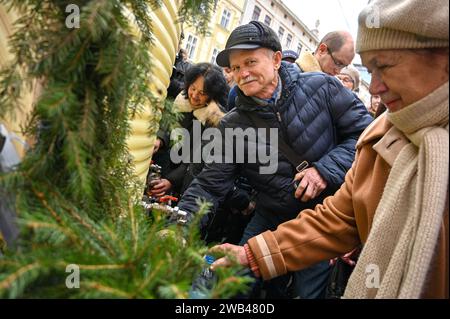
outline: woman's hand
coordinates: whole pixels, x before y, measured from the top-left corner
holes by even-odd
[[[244,247],[225,243],[225,244],[213,246],[210,250],[213,253],[220,253],[228,255],[217,260],[211,265],[211,269],[214,270],[220,267],[226,267],[232,265],[233,261],[237,261],[241,265],[246,266],[250,265],[246,255]]]
[[[330,266],[332,266],[336,263],[338,258],[339,258],[347,264],[351,266],[355,266],[356,265],[356,261],[354,260],[357,260],[360,252],[360,247],[357,247],[350,252],[340,257],[336,257],[336,258],[330,260]]]
[[[170,181],[166,179],[160,179],[152,182],[152,187],[150,191],[150,194],[155,197],[161,197],[165,195],[168,190],[172,187],[172,185]]]

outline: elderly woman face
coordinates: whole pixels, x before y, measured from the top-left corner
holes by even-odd
[[[369,90],[372,95],[380,95],[381,99],[391,112],[397,111],[425,97],[448,81],[448,52],[433,52],[426,50],[374,50],[361,53],[361,58],[363,63],[372,74],[372,78]]]
[[[200,76],[189,86],[188,91],[188,96],[190,104],[192,105],[194,109],[200,108],[206,105],[209,100],[209,96],[204,92],[204,76]]]
[[[354,88],[354,82],[352,78],[349,75],[345,74],[341,74],[343,73],[336,75],[336,77],[340,80],[344,87],[348,88],[349,90],[353,90]]]

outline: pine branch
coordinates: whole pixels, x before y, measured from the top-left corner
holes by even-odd
[[[53,232],[54,231],[61,233],[68,238],[69,238],[72,243],[76,245],[80,248],[82,248],[81,242],[80,241],[77,237],[71,230],[66,227],[63,227],[50,223],[34,221],[29,221],[27,220],[22,224],[26,227],[31,229],[35,231],[37,230],[40,231],[44,230]]]
[[[199,0],[185,0],[182,4],[179,11],[179,16],[182,17],[181,21],[193,27],[197,30],[199,34],[207,36],[210,35],[209,24],[212,14],[215,10],[217,5],[217,0],[211,0],[207,1]]]
[[[36,271],[42,266],[38,263],[31,263],[33,264],[28,264],[19,268],[19,269],[0,281],[0,296],[2,296],[2,292],[9,291],[9,298],[14,298],[20,295],[25,287],[26,286],[36,279]]]
[[[152,44],[152,24],[150,13],[161,5],[161,0],[0,0],[23,15],[16,22],[17,32],[11,37],[10,44],[14,58],[10,65],[0,72],[0,118],[13,113],[20,98],[30,85],[38,81],[42,87],[42,94],[34,105],[26,131],[36,139],[36,145],[29,151],[16,172],[0,176],[0,189],[14,195],[21,236],[15,247],[7,247],[0,262],[0,296],[18,297],[83,298],[168,298],[186,298],[192,280],[204,265],[203,256],[208,248],[199,240],[198,221],[208,208],[203,204],[194,222],[186,229],[167,225],[166,217],[155,212],[149,217],[138,204],[133,173],[125,143],[129,131],[128,118],[146,107],[150,107],[153,113],[160,117],[163,108],[150,90],[152,67],[150,48]],[[206,20],[214,1],[210,0],[183,1],[182,12],[197,22]],[[65,8],[70,2],[80,6],[80,29],[67,29]],[[78,265],[81,273],[79,290],[66,287],[66,265]],[[221,297],[242,288],[241,281],[232,279],[211,292],[213,296]],[[236,274],[236,268],[223,273],[230,278]],[[149,123],[154,132],[159,124]]]
[[[89,291],[89,294],[94,294],[93,298],[97,292],[98,296],[96,297],[108,297],[106,296],[117,298],[122,298],[131,299],[132,295],[126,292],[119,289],[113,287],[107,286],[98,282],[92,281],[93,282],[89,281],[84,283],[84,284]]]

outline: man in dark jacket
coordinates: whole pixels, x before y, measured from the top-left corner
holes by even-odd
[[[228,39],[225,50],[218,55],[217,62],[221,67],[230,67],[233,71],[235,79],[239,87],[236,107],[223,118],[220,125],[223,135],[226,129],[238,128],[244,130],[260,127],[277,128],[279,138],[284,140],[290,147],[309,167],[300,172],[296,171],[296,166],[302,162],[292,164],[292,157],[280,150],[276,153],[278,162],[274,174],[263,174],[262,161],[239,163],[229,161],[207,164],[185,193],[179,205],[182,210],[193,213],[197,210],[196,199],[201,198],[213,203],[214,208],[222,201],[238,175],[243,175],[258,192],[255,215],[246,228],[241,243],[245,243],[251,237],[268,230],[274,230],[281,223],[296,217],[297,213],[306,208],[312,208],[327,196],[333,194],[343,182],[345,173],[349,169],[354,158],[356,142],[360,134],[371,121],[371,117],[362,103],[336,79],[322,73],[302,73],[293,65],[282,61],[281,46],[277,36],[273,30],[261,23],[253,21],[235,29]],[[294,293],[292,297],[309,298],[322,298],[328,275],[328,264],[324,262],[294,274]],[[287,296],[284,290],[290,278],[276,278],[267,289],[268,296],[278,298]],[[248,154],[251,148],[249,139],[246,139],[244,153]],[[255,124],[254,115],[267,125]],[[267,141],[264,146],[268,152],[274,152]],[[293,182],[294,177],[299,184],[296,189]]]
[[[170,84],[167,90],[167,96],[172,99],[176,98],[184,88],[184,76],[187,71],[191,66],[191,63],[188,62],[185,57],[185,53],[184,49],[180,49],[177,54],[173,68],[172,73],[170,80]]]

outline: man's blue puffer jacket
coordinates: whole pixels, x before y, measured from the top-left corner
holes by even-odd
[[[296,172],[294,167],[283,154],[278,153],[278,166],[274,174],[261,174],[260,170],[261,164],[256,163],[232,164],[218,163],[206,164],[203,170],[192,183],[184,195],[179,205],[181,209],[195,214],[197,208],[196,200],[200,198],[212,202],[215,208],[222,201],[238,175],[246,177],[251,186],[258,191],[257,211],[285,215],[287,220],[295,217],[302,209],[314,207],[318,203],[322,202],[325,197],[334,193],[344,181],[344,177],[354,159],[356,142],[360,134],[370,123],[372,118],[361,101],[335,78],[323,73],[302,73],[291,64],[283,62],[279,72],[282,83],[282,93],[276,104],[263,106],[255,100],[244,95],[239,89],[235,108],[222,119],[220,126],[223,133],[226,128],[247,128],[255,126],[245,112],[253,112],[266,121],[271,127],[278,128],[285,140],[297,154],[317,169],[328,185],[326,189],[319,197],[306,203],[301,202],[294,197],[295,190],[292,182]],[[247,141],[245,147],[246,151],[248,147]]]

